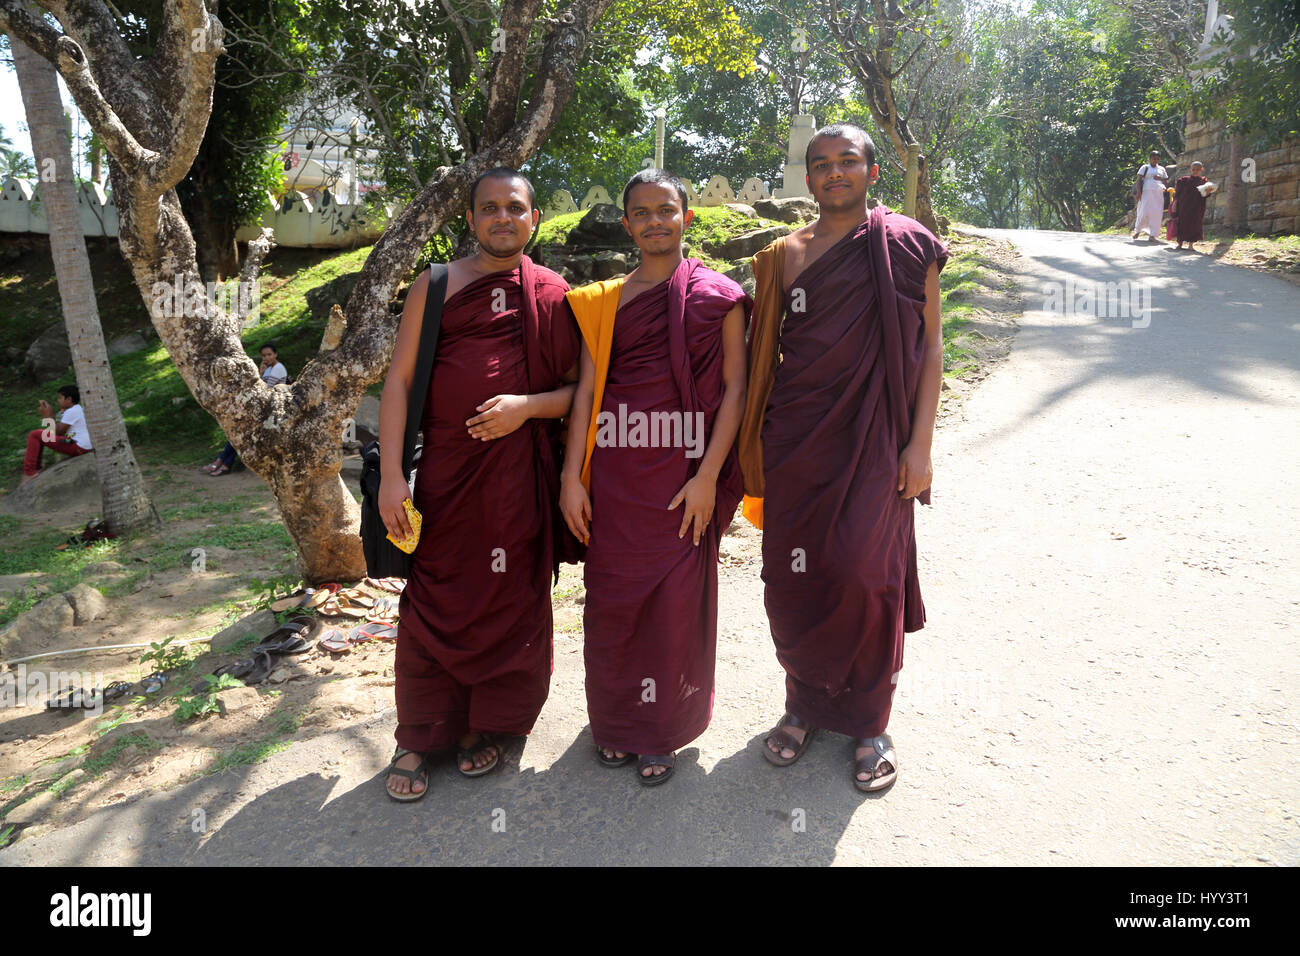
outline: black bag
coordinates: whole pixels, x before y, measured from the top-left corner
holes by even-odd
[[[402,473],[412,485],[421,450],[416,447],[436,351],[449,270],[445,264],[431,264],[416,364],[409,394],[402,450]],[[368,574],[371,578],[408,577],[412,557],[389,542],[378,504],[381,476],[379,442],[375,440],[367,443],[361,450],[363,464],[360,481],[362,493],[360,532]]]

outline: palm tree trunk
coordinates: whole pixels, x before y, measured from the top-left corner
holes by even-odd
[[[144,487],[143,478],[131,448],[118,402],[98,313],[90,267],[77,205],[71,153],[54,66],[11,35],[13,59],[30,130],[37,167],[41,204],[48,223],[50,245],[82,404],[93,445],[102,492],[103,516],[111,532],[118,535],[155,529],[160,522]]]

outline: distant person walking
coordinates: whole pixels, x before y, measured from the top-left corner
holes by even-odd
[[[92,446],[84,413],[79,403],[79,388],[74,385],[65,385],[58,389],[57,400],[60,411],[56,423],[50,428],[44,427],[45,421],[55,419],[54,408],[44,399],[39,404],[39,413],[43,421],[43,427],[28,432],[22,485],[34,478],[41,470],[42,449],[48,448],[61,454],[74,457],[92,451]]]
[[[1176,180],[1171,214],[1176,220],[1176,232],[1177,248],[1181,249],[1185,241],[1192,250],[1192,243],[1204,240],[1203,223],[1208,195],[1214,191],[1214,187],[1203,174],[1203,164],[1198,161],[1191,164],[1189,174]]]
[[[1152,150],[1149,155],[1149,160],[1139,168],[1134,188],[1137,205],[1136,217],[1132,237],[1135,241],[1144,230],[1149,234],[1149,241],[1158,241],[1164,205],[1164,191],[1168,182],[1167,170],[1159,164],[1159,151]]]

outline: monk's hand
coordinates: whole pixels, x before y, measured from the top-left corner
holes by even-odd
[[[933,474],[929,449],[909,444],[900,454],[898,469],[897,490],[904,499],[913,498],[931,486]]]
[[[528,397],[520,395],[496,395],[475,408],[480,414],[467,420],[466,424],[471,437],[486,441],[503,437],[517,430],[530,417],[528,412],[529,406]]]
[[[684,485],[674,497],[667,510],[673,510],[680,504],[685,503],[679,534],[680,540],[693,525],[693,543],[697,546],[714,509],[716,498],[716,481],[704,475],[697,474]]]
[[[560,506],[562,514],[571,533],[584,545],[589,544],[591,513],[590,497],[580,479],[568,477],[562,477],[561,485]]]
[[[404,539],[410,535],[412,530],[402,503],[410,497],[409,486],[398,477],[381,477],[381,482],[378,503],[381,518],[387,530],[395,538]]]

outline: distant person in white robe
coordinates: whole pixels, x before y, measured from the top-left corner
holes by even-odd
[[[1139,168],[1134,188],[1138,203],[1134,228],[1132,237],[1135,241],[1144,230],[1148,233],[1149,241],[1158,241],[1164,206],[1164,196],[1168,183],[1168,175],[1166,169],[1159,164],[1159,152],[1153,150],[1149,155],[1149,160]]]

